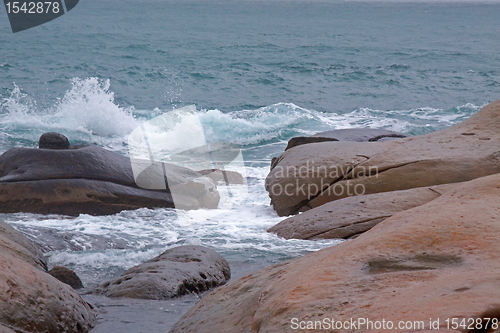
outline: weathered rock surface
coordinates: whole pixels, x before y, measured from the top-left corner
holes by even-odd
[[[73,215],[84,213],[94,215],[114,214],[123,210],[145,207],[174,207],[174,200],[165,185],[163,174],[164,190],[154,190],[139,188],[136,183],[129,158],[103,149],[96,146],[89,146],[78,149],[62,150],[18,148],[11,149],[0,156],[0,211],[4,213],[19,212],[27,212],[47,214],[51,213]],[[175,207],[183,209],[196,209],[200,207],[217,208],[219,196],[212,181],[191,170],[169,164],[166,173],[169,184],[176,187]],[[144,177],[138,176],[138,183],[144,182]]]
[[[84,287],[82,282],[76,273],[72,270],[66,267],[62,266],[54,266],[48,273],[60,281],[70,286],[75,289],[80,289]]]
[[[46,266],[44,258],[40,258],[39,250],[21,234],[1,221],[0,230],[0,331],[11,332],[44,332],[48,333],[67,332],[85,332],[89,331],[96,319],[95,311],[92,306],[83,300],[73,289],[54,278],[45,271]]]
[[[266,186],[276,211],[281,216],[293,214],[336,200],[358,193],[368,194],[444,184],[462,182],[500,172],[500,131],[500,100],[488,105],[466,121],[452,127],[424,135],[396,140],[380,142],[324,142],[298,146],[286,151],[276,160],[275,165],[266,180]]]
[[[335,141],[343,141],[366,142],[374,142],[407,137],[405,134],[393,131],[381,129],[363,128],[353,128],[351,129],[345,129],[335,130],[317,133],[309,137],[295,137],[289,140],[285,151],[296,146],[312,143]]]
[[[428,203],[396,214],[355,239],[299,258],[283,264],[263,269],[221,287],[203,298],[172,328],[171,333],[188,332],[297,332],[292,327],[292,317],[305,322],[333,318],[339,321],[362,318],[367,318],[373,321],[393,321],[396,326],[399,321],[423,321],[425,327],[411,330],[394,328],[393,332],[430,331],[429,318],[440,319],[441,331],[446,331],[445,320],[449,318],[477,318],[499,303],[500,291],[497,287],[500,270],[498,236],[500,228],[500,176],[498,174],[459,184]],[[340,332],[385,332],[389,330],[359,328],[334,330]]]
[[[286,219],[267,230],[286,239],[306,239],[310,240],[340,238],[346,239],[363,233],[396,213],[422,205],[438,197],[453,185],[446,185],[372,194],[361,196],[354,196],[327,203],[323,205]]]
[[[53,132],[47,132],[49,133],[44,133],[39,139],[39,148],[42,149],[70,149],[70,145],[69,141],[67,137],[59,133]]]
[[[0,221],[0,242],[1,254],[9,254],[26,262],[42,270],[47,271],[47,261],[40,248],[29,240],[21,233],[3,221]]]
[[[118,278],[104,283],[96,289],[95,293],[111,297],[120,297],[161,300],[179,296],[190,293],[200,293],[224,284],[230,277],[230,269],[227,261],[213,250],[200,246],[179,246],[166,251],[157,257],[142,264],[131,268],[125,272]]]

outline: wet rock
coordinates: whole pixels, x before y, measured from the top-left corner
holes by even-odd
[[[83,284],[82,282],[76,273],[72,270],[66,267],[62,266],[54,266],[48,273],[60,281],[70,286],[75,289],[79,289],[83,288]]]
[[[339,141],[339,140],[335,138],[321,137],[315,137],[313,136],[309,137],[305,137],[301,136],[299,137],[295,137],[289,140],[286,149],[285,147],[285,151],[294,147],[306,144],[322,142],[335,141]]]
[[[282,216],[294,214],[308,208],[318,207],[328,202],[354,195],[377,193],[466,181],[500,172],[500,153],[498,149],[500,142],[500,100],[488,105],[466,121],[452,127],[424,135],[389,141],[365,142],[324,142],[298,146],[284,152],[275,162],[275,166],[266,178],[266,188],[270,195],[272,203],[278,214]]]
[[[317,137],[334,138],[340,141],[367,142],[375,142],[380,141],[384,139],[393,139],[404,138],[408,136],[408,135],[398,132],[387,130],[382,129],[364,128],[352,128],[348,129],[343,129],[321,132],[313,135],[312,137]]]
[[[9,330],[20,332],[88,332],[96,320],[96,314],[93,306],[86,302],[77,294],[75,290],[54,278],[45,271],[45,259],[39,258],[40,254],[37,248],[27,239],[8,225],[1,223],[0,230],[0,331],[10,332]]]
[[[110,297],[120,297],[161,300],[179,296],[190,293],[200,293],[224,284],[230,277],[230,271],[228,263],[218,254],[213,250],[200,246],[179,246],[166,251],[157,257],[142,264],[129,269],[118,278],[104,283],[95,290],[95,294],[100,294]]]
[[[10,149],[0,156],[0,211],[4,213],[19,212],[28,212],[46,214],[55,214],[78,215],[83,213],[94,215],[114,214],[123,210],[145,207],[174,207],[182,209],[216,208],[219,197],[215,186],[212,181],[191,170],[169,164],[165,170],[169,185],[176,188],[177,197],[173,198],[167,187],[162,173],[163,189],[139,188],[139,184],[150,177],[139,177],[136,184],[129,158],[103,149],[96,146],[89,146],[80,149],[60,150],[17,148]],[[152,164],[146,160],[145,164]]]
[[[482,318],[489,308],[498,304],[500,289],[496,288],[500,271],[500,251],[497,236],[500,232],[500,173],[459,184],[428,203],[393,215],[358,237],[329,248],[309,254],[282,264],[263,269],[221,287],[204,297],[171,328],[171,333],[206,332],[296,332],[292,325],[292,317],[302,321],[321,321],[325,318],[332,318],[338,321],[348,321],[352,318],[392,321],[396,324],[400,321],[423,321],[424,325],[411,331],[434,332],[429,326],[429,317],[444,323],[447,318]],[[338,331],[387,331],[358,328]],[[409,331],[404,329],[393,329],[397,332]]]
[[[363,128],[353,128],[351,129],[344,129],[328,131],[317,133],[309,137],[295,137],[289,140],[285,151],[294,147],[305,144],[322,142],[335,141],[371,142],[390,140],[408,137],[405,134],[393,131],[381,129]]]
[[[70,145],[69,141],[67,137],[59,133],[53,132],[49,132],[41,135],[39,139],[39,148],[42,149],[70,149]]]
[[[32,242],[21,233],[8,224],[0,220],[0,244],[2,251],[1,253],[8,253],[22,260],[27,262],[44,271],[47,271],[47,261],[40,247]]]

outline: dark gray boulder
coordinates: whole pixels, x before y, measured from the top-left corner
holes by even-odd
[[[189,245],[176,247],[166,251],[157,257],[137,266],[130,268],[119,277],[104,283],[95,289],[94,293],[104,295],[108,297],[124,297],[128,298],[161,300],[179,296],[190,293],[200,293],[224,284],[230,277],[230,269],[227,261],[214,251],[206,247]]]
[[[67,137],[59,133],[53,132],[49,132],[41,135],[39,139],[39,148],[42,149],[70,149],[70,145],[69,141]]]
[[[164,207],[185,209],[212,208],[217,207],[219,197],[213,182],[192,170],[173,165],[166,164],[165,170],[169,185],[176,187],[175,203],[168,188],[162,190],[140,188],[137,184],[150,176],[143,177],[139,175],[137,183],[134,177],[130,159],[126,157],[96,146],[89,146],[78,149],[58,150],[21,148],[12,148],[0,156],[0,213],[27,212],[46,214],[55,214],[78,215],[83,213],[93,215],[115,214],[123,210],[142,208]]]
[[[84,287],[82,282],[76,273],[72,270],[66,267],[62,266],[54,266],[48,273],[60,281],[68,285],[69,285],[75,289],[80,289]]]

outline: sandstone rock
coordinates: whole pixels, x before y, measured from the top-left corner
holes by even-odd
[[[0,211],[4,213],[16,212],[49,213],[73,215],[84,213],[94,215],[112,214],[128,209],[163,207],[174,207],[183,209],[216,208],[219,197],[213,182],[191,170],[169,164],[165,171],[170,185],[178,187],[175,202],[165,185],[165,181],[162,173],[163,190],[140,189],[137,185],[132,171],[130,159],[96,146],[89,146],[80,149],[62,150],[15,148],[9,150],[0,156]],[[147,177],[139,177],[137,183],[142,184]]]
[[[500,289],[496,288],[500,271],[500,251],[497,236],[500,232],[500,174],[461,183],[428,203],[393,215],[357,238],[285,263],[260,270],[217,289],[202,299],[172,328],[171,333],[188,332],[297,332],[291,326],[291,319],[310,321],[332,318],[341,321],[366,317],[373,321],[423,321],[426,327],[410,330],[396,328],[390,332],[430,331],[429,318],[439,319],[442,325],[447,318],[479,318],[500,299]],[[339,329],[338,332],[388,332],[388,330],[360,327],[356,329]],[[448,328],[441,326],[443,332]]]
[[[181,246],[168,250],[157,257],[142,264],[129,269],[118,278],[104,283],[96,289],[95,293],[104,295],[108,297],[121,297],[145,299],[166,299],[183,295],[191,292],[198,293],[214,288],[225,283],[230,277],[230,271],[228,263],[218,254],[213,250],[200,246]]]
[[[317,133],[309,137],[295,137],[289,140],[285,151],[296,146],[312,143],[332,141],[343,141],[366,142],[373,142],[390,139],[404,138],[408,136],[405,134],[393,131],[381,129],[363,128],[353,128],[351,129],[345,129],[335,130]]]
[[[500,143],[500,100],[488,105],[469,119],[455,126],[425,135],[384,142],[325,142],[298,146],[288,150],[279,157],[275,166],[266,179],[266,186],[275,209],[280,216],[294,214],[307,208],[317,207],[325,203],[350,196],[348,191],[366,194],[384,192],[451,183],[462,182],[500,172],[500,152],[498,148]],[[286,189],[289,195],[282,195]]]
[[[281,216],[296,214],[300,209],[308,204],[332,184],[349,175],[355,166],[387,150],[394,142],[367,143],[349,142],[323,142],[319,143],[298,146],[284,152],[276,161],[276,165],[267,177],[265,185],[275,210]],[[350,191],[354,193],[354,187]]]
[[[84,287],[82,282],[76,273],[72,270],[66,267],[62,266],[54,266],[48,273],[60,281],[70,286],[75,289],[80,289]]]
[[[67,137],[61,134],[54,132],[49,132],[41,135],[39,139],[39,148],[42,149],[70,149],[70,145],[69,141]]]
[[[16,333],[15,331],[1,324],[0,325],[0,333]]]
[[[47,261],[40,248],[29,240],[21,233],[3,221],[0,221],[0,246],[2,254],[8,253],[22,260],[27,262],[44,271],[47,271]]]
[[[370,229],[374,226],[395,214],[424,204],[438,197],[453,185],[442,185],[426,188],[418,188],[406,190],[372,194],[361,196],[352,196],[328,203],[284,220],[267,230],[286,239],[305,239],[312,240],[321,239],[342,238],[346,239],[360,234]]]
[[[2,251],[0,255],[0,323],[21,332],[44,332],[48,333],[65,332],[88,332],[95,321],[95,312],[90,304],[81,299],[75,290],[54,278],[47,273],[13,256]]]
[[[21,234],[4,222],[0,222],[0,332],[44,332],[48,333],[69,332],[88,332],[97,318],[93,306],[84,301],[72,288],[60,282],[47,273],[45,259],[37,247]]]

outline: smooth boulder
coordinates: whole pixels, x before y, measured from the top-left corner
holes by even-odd
[[[411,331],[431,331],[429,319],[438,320],[444,325],[447,318],[479,318],[499,304],[500,290],[497,286],[500,273],[500,251],[497,236],[500,232],[500,175],[497,174],[463,183],[426,204],[395,214],[355,239],[287,262],[257,271],[218,289],[203,298],[176,323],[169,333],[208,332],[295,332],[293,318],[305,323],[333,319],[341,322],[365,318],[375,321],[394,321],[394,332],[409,332],[396,326],[399,321],[424,322],[424,327],[415,328]],[[351,327],[335,330],[339,332],[387,332],[383,329],[370,329],[364,326],[355,328]]]
[[[73,288],[59,281],[47,273],[45,259],[40,257],[40,250],[25,237],[14,229],[3,222],[0,222],[0,330],[22,332],[44,332],[48,333],[69,332],[88,332],[94,324],[96,319],[96,312],[93,306],[83,300]]]
[[[70,286],[75,289],[80,289],[84,287],[82,281],[74,271],[66,267],[62,266],[54,266],[48,273],[60,281]]]
[[[305,239],[309,240],[341,238],[346,239],[357,236],[397,213],[406,210],[422,205],[435,199],[454,186],[447,184],[438,186],[418,188],[406,190],[371,194],[362,196],[353,196],[330,202],[323,205],[288,218],[271,227],[268,231],[286,239]]]
[[[53,132],[49,132],[41,135],[39,139],[39,149],[70,149],[70,145],[69,141],[67,137],[59,133]]]
[[[334,201],[348,196],[392,191],[466,181],[500,172],[500,131],[500,100],[486,106],[468,120],[451,127],[424,135],[389,141],[365,142],[324,142],[298,146],[285,151],[275,162],[275,166],[266,178],[266,186],[275,209],[280,216],[290,215]]]
[[[119,277],[101,284],[94,292],[109,297],[120,297],[158,300],[181,296],[190,293],[200,293],[224,284],[230,277],[230,268],[225,259],[214,251],[206,247],[189,245],[176,247],[166,251],[157,257],[137,266],[130,268]]]
[[[165,189],[140,188],[137,184],[143,185],[145,179],[150,179],[149,174],[143,177],[139,176],[135,179],[129,158],[96,146],[89,146],[78,149],[60,150],[20,148],[12,148],[0,156],[0,213],[23,212],[75,215],[84,214],[99,215],[114,214],[124,210],[142,208],[167,207],[184,209],[217,208],[219,197],[214,182],[191,170],[173,165],[167,165],[165,170],[169,185],[176,188],[177,195],[174,200],[170,191],[165,185],[165,177],[161,174]]]

